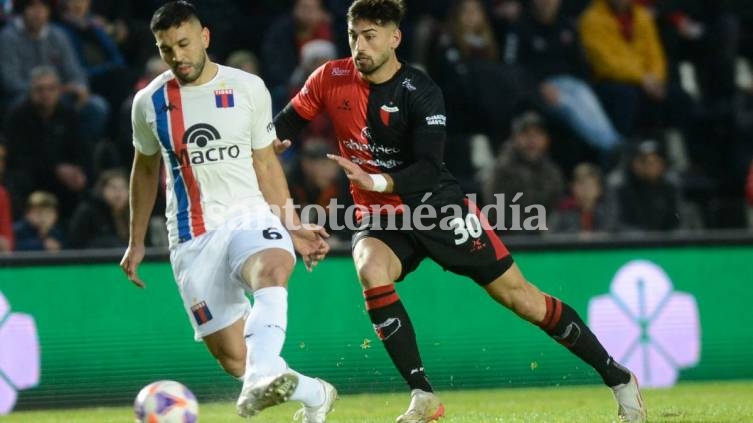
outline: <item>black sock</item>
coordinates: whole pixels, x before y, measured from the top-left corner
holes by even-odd
[[[593,333],[582,320],[576,311],[556,298],[546,295],[546,315],[539,325],[544,331],[558,342],[566,347],[577,356],[590,365],[599,373],[606,385],[612,387],[623,383],[627,383],[630,379],[630,372],[614,360],[607,352]]]
[[[433,391],[424,371],[417,344],[415,332],[409,317],[396,292],[393,284],[365,290],[364,293],[367,309],[375,330],[385,347],[394,364],[411,389],[419,389],[429,392]]]

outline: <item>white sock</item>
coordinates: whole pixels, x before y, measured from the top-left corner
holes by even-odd
[[[299,379],[298,385],[291,398],[292,400],[299,401],[310,407],[321,405],[324,401],[324,392],[323,385],[316,379],[306,376],[288,368],[287,364],[280,355],[284,342],[287,323],[287,290],[282,287],[271,287],[260,289],[254,292],[254,304],[251,312],[246,320],[245,329],[247,352],[247,368],[245,378],[251,380],[284,372],[289,371],[297,375]]]
[[[291,398],[291,400],[298,401],[309,407],[314,407],[319,406],[324,403],[325,397],[324,388],[322,384],[319,380],[309,377],[290,369],[290,371],[298,376],[299,381],[298,385]]]
[[[260,289],[254,292],[254,304],[245,324],[245,340],[247,348],[245,380],[251,380],[279,373],[285,370],[287,365],[280,355],[284,342],[287,323],[287,290],[282,287],[270,287]]]

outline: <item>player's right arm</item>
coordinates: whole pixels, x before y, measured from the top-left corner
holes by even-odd
[[[159,179],[160,162],[161,156],[156,153],[152,155],[146,155],[136,150],[131,173],[129,194],[130,204],[129,245],[120,264],[130,281],[143,289],[144,283],[137,274],[137,269],[144,257],[145,251],[145,240],[148,224],[156,198]]]
[[[148,224],[156,198],[158,186],[161,160],[158,141],[146,122],[145,113],[145,104],[140,92],[134,99],[132,113],[133,141],[135,152],[131,173],[129,193],[130,210],[129,237],[129,243],[120,265],[129,280],[137,286],[143,288],[145,283],[138,276],[137,269],[144,257],[145,251],[145,240]]]

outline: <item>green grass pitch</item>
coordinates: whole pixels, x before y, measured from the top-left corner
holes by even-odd
[[[469,391],[438,391],[446,407],[446,417],[439,423],[522,423],[526,422],[567,423],[616,422],[616,406],[608,389],[603,387],[569,387],[505,389]],[[644,399],[648,406],[649,422],[688,423],[712,422],[716,423],[753,422],[753,381],[683,383],[672,389],[644,389]],[[408,397],[407,393],[348,395],[340,397],[327,421],[331,423],[352,423],[393,422],[408,404]],[[0,417],[2,423],[108,423],[133,422],[132,407],[114,407],[67,410],[23,411]],[[234,403],[201,403],[199,423],[240,423],[246,421],[234,415]],[[290,422],[298,404],[286,404],[266,410],[250,422],[277,423]]]

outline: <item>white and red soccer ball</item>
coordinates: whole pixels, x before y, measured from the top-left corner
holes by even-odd
[[[141,389],[134,402],[134,410],[136,417],[136,423],[196,423],[198,419],[198,403],[193,393],[184,385],[176,381],[162,380],[150,384]]]

